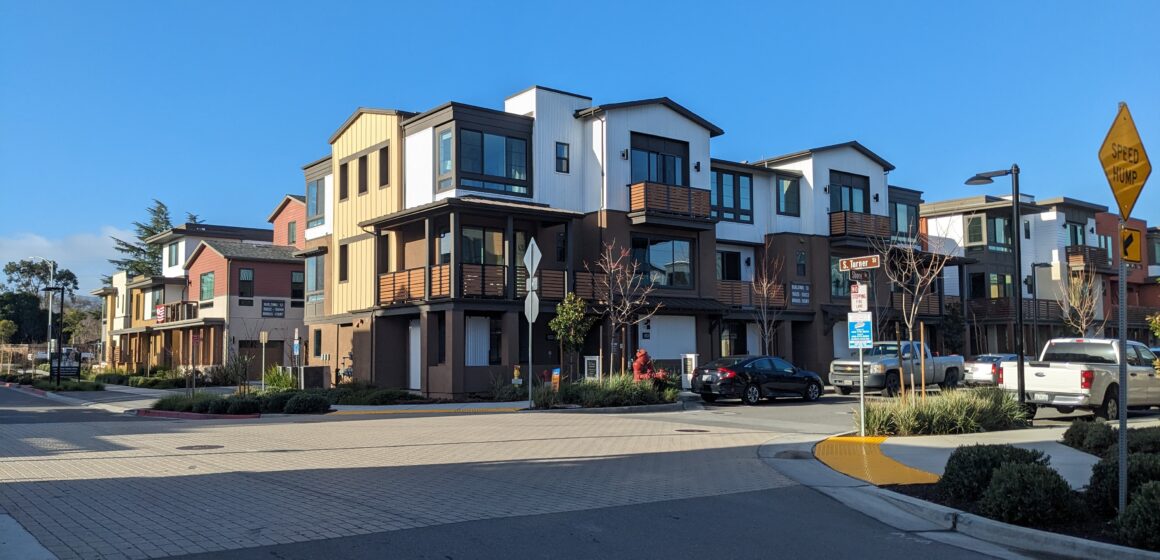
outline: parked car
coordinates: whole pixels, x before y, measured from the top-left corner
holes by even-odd
[[[957,387],[964,371],[964,358],[958,355],[935,357],[926,344],[905,342],[878,342],[869,350],[863,353],[865,384],[865,390],[881,390],[883,395],[894,396],[900,392],[900,372],[904,372],[907,385],[913,379],[915,383],[921,383],[920,371],[925,371],[925,385],[937,385],[944,389]],[[848,395],[860,385],[859,360],[854,358],[833,360],[830,366],[830,381],[842,395]]]
[[[1026,402],[1031,409],[1044,406],[1052,407],[1062,413],[1069,413],[1078,409],[1094,411],[1097,416],[1107,419],[1119,418],[1119,370],[1120,348],[1118,339],[1090,338],[1061,338],[1048,341],[1041,353],[1038,361],[1024,361],[1024,393]],[[1141,342],[1129,341],[1126,350],[1128,378],[1127,403],[1130,408],[1160,406],[1160,380],[1154,368],[1155,354]],[[1006,372],[1001,387],[1017,393],[1016,361],[1001,363]]]
[[[964,368],[964,384],[971,386],[998,385],[1002,383],[1003,377],[1003,370],[1000,364],[1005,361],[1016,361],[1017,354],[983,354],[977,356],[972,360],[965,363]]]
[[[801,397],[808,401],[817,401],[823,395],[823,382],[818,374],[797,367],[780,357],[746,355],[726,357],[709,362],[697,368],[693,376],[693,391],[700,394],[706,402],[714,402],[719,398],[740,398],[746,405],[755,405],[763,398],[772,399],[776,397]]]

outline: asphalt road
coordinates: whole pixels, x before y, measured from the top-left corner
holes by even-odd
[[[247,560],[269,559],[296,560],[340,558],[351,560],[393,558],[454,560],[527,558],[558,559],[722,558],[739,559],[800,558],[858,558],[863,560],[908,558],[971,559],[987,557],[891,528],[803,486],[794,486],[781,489],[535,516],[501,518],[382,533],[177,557],[182,559]]]
[[[31,395],[12,389],[0,387],[0,424],[17,424],[50,423],[148,421],[147,419],[104,411],[99,409],[62,404],[42,397]]]

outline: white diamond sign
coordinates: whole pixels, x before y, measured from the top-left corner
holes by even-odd
[[[529,322],[534,323],[538,317],[540,309],[540,299],[537,293],[533,291],[527,293],[525,300],[524,310]]]
[[[534,238],[532,238],[529,243],[523,260],[529,277],[533,276],[536,274],[542,255],[536,243]]]

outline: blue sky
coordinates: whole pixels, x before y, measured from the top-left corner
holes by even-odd
[[[126,233],[153,197],[169,204],[176,222],[192,211],[211,223],[260,226],[283,193],[303,191],[300,166],[327,153],[326,139],[358,105],[423,111],[449,99],[499,108],[504,97],[535,83],[590,95],[598,103],[668,95],[726,130],[713,144],[714,156],[745,161],[856,138],[897,166],[890,183],[925,190],[927,200],[1010,191],[1004,179],[984,191],[961,183],[974,172],[1020,164],[1024,191],[1040,197],[1069,196],[1114,206],[1095,154],[1121,100],[1128,101],[1146,146],[1160,159],[1160,42],[1154,37],[1160,2],[1117,2],[1111,7],[1079,2],[660,2],[509,3],[445,2],[8,2],[0,7],[0,174],[0,262],[39,253],[81,274],[83,287],[94,288],[110,253],[109,234]],[[1160,226],[1160,179],[1153,177],[1134,214]]]

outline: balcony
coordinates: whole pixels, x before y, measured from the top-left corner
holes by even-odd
[[[562,300],[566,292],[565,287],[567,272],[562,270],[553,270],[540,268],[538,273],[539,279],[539,294],[541,299]],[[523,299],[527,293],[526,285],[527,273],[525,267],[519,266],[517,270],[516,281],[516,299]]]
[[[888,216],[845,211],[830,213],[830,237],[839,237],[886,238],[890,236],[890,221]]]
[[[754,293],[753,284],[747,281],[718,280],[717,300],[728,306],[742,308],[752,308],[760,303],[761,298],[759,294]],[[784,284],[778,284],[773,287],[773,292],[770,296],[769,307],[782,308],[786,306],[786,288]]]
[[[1149,316],[1160,314],[1160,307],[1155,307],[1132,305],[1128,305],[1126,310],[1127,322],[1131,325],[1135,325],[1146,324]],[[1115,327],[1117,323],[1119,315],[1119,305],[1106,305],[1106,326],[1111,327]]]
[[[968,315],[967,320],[986,320],[1013,321],[1015,317],[1015,308],[1010,298],[988,299],[980,298],[971,300],[968,307],[972,316]],[[1053,300],[1034,300],[1025,298],[1022,300],[1024,321],[1029,323],[1033,320],[1048,321],[1061,319],[1061,312],[1059,304]]]
[[[379,279],[379,300],[382,305],[390,305],[418,301],[424,299],[424,268],[415,268],[409,270],[380,274]]]
[[[429,273],[422,267],[379,275],[379,303],[384,306],[401,305],[424,301],[425,282],[430,281],[430,299],[434,300],[451,297],[452,276],[450,264],[429,266]],[[459,297],[477,299],[505,299],[507,295],[507,266],[501,265],[464,263],[460,265],[460,273],[457,279],[460,288]],[[560,300],[564,298],[566,271],[541,269],[539,273],[541,299]],[[522,267],[516,267],[516,298],[521,300],[526,294],[526,270]]]
[[[169,323],[197,319],[199,306],[198,302],[186,301],[163,304],[164,309],[163,314],[158,314],[155,324]]]
[[[710,214],[710,191],[703,189],[654,183],[638,183],[629,186],[629,216],[634,225],[648,224],[697,229],[713,229],[715,221]]]
[[[1111,271],[1111,264],[1106,251],[1100,248],[1082,245],[1067,246],[1065,251],[1069,268],[1091,268],[1098,271]]]
[[[939,297],[937,294],[928,294],[919,302],[917,314],[921,316],[938,316],[942,314]],[[892,308],[901,312],[909,310],[913,305],[912,297],[910,295],[898,292],[891,292],[891,302]]]

